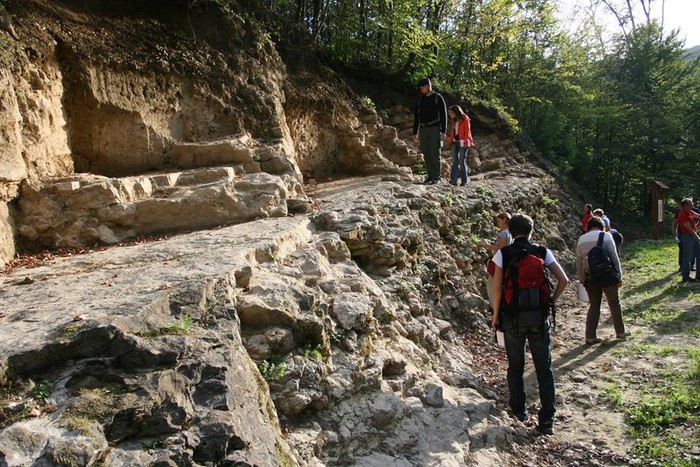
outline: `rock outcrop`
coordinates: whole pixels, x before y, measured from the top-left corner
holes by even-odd
[[[470,159],[470,184],[464,187],[418,185],[421,156],[404,138],[411,114],[403,104],[379,112],[338,79],[301,72],[288,76],[271,40],[253,23],[222,10],[217,2],[175,2],[130,12],[127,3],[84,4],[7,0],[14,33],[8,40],[15,56],[0,73],[0,193],[0,262],[9,263],[17,250],[71,249],[32,257],[38,264],[13,262],[0,280],[0,466],[71,465],[447,466],[508,464],[512,445],[524,438],[524,428],[509,419],[496,389],[485,384],[477,354],[499,355],[489,336],[483,269],[488,253],[476,245],[495,233],[494,213],[525,210],[536,219],[535,238],[553,249],[564,266],[570,265],[575,216],[557,203],[563,189],[513,144],[494,133],[477,134],[478,153]]]

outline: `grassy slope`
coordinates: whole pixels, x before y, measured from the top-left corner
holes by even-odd
[[[623,289],[623,303],[627,307],[626,314],[641,331],[640,339],[635,338],[633,345],[620,348],[618,352],[631,353],[635,360],[650,362],[644,373],[625,373],[618,387],[612,386],[607,391],[612,405],[624,410],[630,436],[635,442],[634,454],[648,462],[659,462],[655,465],[680,466],[700,465],[700,284],[681,284],[677,260],[677,246],[673,240],[660,241],[638,241],[627,246],[623,253],[623,266],[625,273],[625,283]]]

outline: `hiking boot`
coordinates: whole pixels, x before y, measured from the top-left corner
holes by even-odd
[[[594,338],[592,339],[586,339],[585,342],[586,345],[592,345],[597,344],[602,342],[602,339],[600,338]]]
[[[462,181],[464,182],[461,182],[460,186],[466,186],[467,182],[466,181]]]
[[[698,282],[698,279],[696,278],[684,278],[680,281],[683,282],[692,282],[690,283]]]
[[[622,340],[623,340],[631,336],[631,332],[630,331],[626,331],[624,332],[616,335],[616,338]]]
[[[553,435],[553,430],[551,426],[538,426],[535,431],[541,435]]]

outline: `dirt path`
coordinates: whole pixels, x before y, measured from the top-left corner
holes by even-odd
[[[638,372],[626,354],[617,350],[632,344],[642,330],[637,328],[627,319],[626,324],[634,333],[631,339],[624,341],[617,340],[609,315],[604,308],[598,329],[600,337],[604,339],[601,344],[588,346],[584,342],[584,333],[587,305],[576,298],[573,286],[569,286],[563,297],[557,311],[557,327],[552,339],[552,354],[557,393],[557,411],[554,428],[554,435],[535,438],[532,443],[522,445],[521,465],[543,465],[560,466],[583,465],[628,465],[631,460],[628,452],[631,444],[625,436],[625,429],[622,412],[613,410],[606,398],[606,389],[625,372]],[[538,397],[536,377],[529,357],[526,364],[526,386],[529,408],[525,426],[530,429],[535,427],[537,422]],[[508,397],[505,382],[506,363],[503,357],[501,365],[502,385],[500,393]]]

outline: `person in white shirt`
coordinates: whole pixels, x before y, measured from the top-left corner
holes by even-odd
[[[597,330],[600,318],[600,310],[604,293],[611,313],[614,328],[618,339],[623,339],[629,336],[630,332],[626,330],[623,320],[618,290],[622,283],[622,275],[621,266],[615,243],[611,234],[603,231],[605,227],[602,217],[593,217],[588,222],[588,232],[582,235],[579,239],[576,251],[576,260],[578,280],[585,286],[589,299],[589,307],[586,320],[585,341],[587,345],[597,344],[603,341],[597,335]],[[620,274],[620,282],[606,287],[600,287],[593,284],[588,280],[588,253],[597,243],[601,231],[604,235],[603,248],[609,258],[613,267]]]

